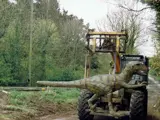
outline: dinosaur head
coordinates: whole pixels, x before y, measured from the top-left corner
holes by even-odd
[[[146,75],[147,71],[148,73],[148,68],[147,67],[143,62],[137,61],[131,61],[133,62],[128,62],[130,63],[126,65],[130,67],[128,68],[133,71],[131,72],[141,75]]]

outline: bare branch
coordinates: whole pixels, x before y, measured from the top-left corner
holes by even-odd
[[[151,8],[153,7],[146,7],[139,10],[135,10],[124,6],[120,4],[118,6],[121,8],[125,9],[129,11],[136,12],[141,12],[147,9]]]
[[[160,32],[160,31],[152,29],[150,30],[152,31],[159,34]]]

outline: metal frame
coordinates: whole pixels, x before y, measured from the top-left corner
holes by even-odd
[[[126,37],[128,36],[126,31],[124,32],[93,32],[89,31],[86,36],[87,42],[87,47],[91,49],[90,46],[91,48],[90,44],[92,39],[93,40],[94,39],[96,43],[98,42],[99,44],[98,45],[96,44],[97,45],[93,47],[97,48],[95,50],[95,52],[98,52],[109,53],[118,51],[116,52],[121,53],[125,53],[126,47],[127,39],[121,39],[119,38],[124,37],[128,38]],[[101,45],[105,42],[103,41],[107,41],[106,39],[107,37],[109,42],[113,44],[113,49],[103,49],[103,45]],[[123,47],[123,49],[119,48],[122,47]],[[120,46],[123,45],[125,46]]]
[[[98,52],[105,53],[111,53],[114,63],[114,71],[115,73],[119,73],[121,69],[120,68],[120,53],[125,53],[126,48],[127,38],[128,36],[126,31],[120,32],[96,32],[92,30],[89,30],[86,36],[87,41],[87,45],[86,48],[88,51],[88,53],[85,58],[85,69],[84,78],[86,78],[90,76],[91,57],[96,53],[100,53]],[[111,46],[111,49],[107,49],[107,46],[104,50],[102,44],[103,44],[107,37],[110,42],[111,42],[113,46]],[[122,39],[121,41],[120,37],[126,37],[126,39]],[[92,40],[92,47],[90,44]],[[97,46],[97,41],[100,44],[98,45]],[[119,48],[122,47],[123,47],[123,50]],[[123,44],[123,46],[120,45]]]

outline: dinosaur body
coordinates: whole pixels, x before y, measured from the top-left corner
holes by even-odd
[[[146,86],[146,84],[131,85],[127,83],[131,80],[131,79],[134,73],[137,72],[143,71],[147,71],[147,68],[143,63],[139,62],[131,62],[129,63],[128,63],[122,73],[114,75],[115,74],[107,74],[94,76],[92,77],[79,80],[67,82],[55,82],[43,81],[39,81],[36,83],[43,85],[51,86],[56,87],[74,87],[82,89],[87,89],[93,93],[95,94],[88,100],[88,102],[90,107],[93,111],[95,109],[96,105],[93,105],[93,101],[97,100],[100,96],[107,95],[108,97],[108,103],[110,114],[114,115],[115,116],[122,116],[118,114],[113,110],[112,99],[112,94],[113,92],[122,88],[130,89]]]
[[[99,95],[103,95],[109,92],[109,91],[114,89],[114,91],[123,88],[135,88],[135,85],[131,85],[127,84],[131,79],[134,73],[139,70],[143,70],[143,71],[147,69],[145,65],[141,65],[136,68],[136,64],[138,64],[137,62],[133,62],[128,64],[121,74],[114,75],[112,74],[107,74],[94,76],[92,77],[79,80],[72,81],[66,82],[59,82],[41,81],[37,81],[38,84],[50,86],[55,87],[63,87],[74,88],[87,89],[92,92]],[[143,85],[136,85],[138,87],[145,86]]]

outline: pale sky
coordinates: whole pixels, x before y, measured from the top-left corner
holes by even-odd
[[[67,10],[71,14],[73,14],[79,17],[79,18],[83,18],[85,22],[85,23],[89,23],[91,27],[95,28],[97,27],[96,22],[97,21],[103,18],[110,9],[115,7],[114,5],[110,4],[109,5],[105,3],[105,0],[59,0],[61,8]]]
[[[107,13],[111,13],[114,11],[116,11],[116,4],[119,4],[113,1],[115,0],[59,0],[61,8],[62,9],[68,10],[69,15],[70,14],[73,14],[79,17],[84,19],[85,23],[89,23],[91,28],[97,28],[97,21],[104,19]],[[148,38],[148,42],[145,43],[141,46],[139,48],[140,53],[147,56],[153,56],[155,51],[153,45],[154,47],[154,45],[151,39],[151,32],[147,32],[145,36],[150,35],[146,38]],[[144,27],[145,25],[147,29],[148,28],[152,25],[153,20],[149,20],[152,19],[154,19],[155,15],[155,12],[151,10],[147,10],[143,12],[145,12],[145,16],[142,16],[144,20]],[[140,9],[145,7],[147,6],[141,3],[139,3],[135,5],[134,9]],[[130,2],[126,4],[132,7],[133,7],[132,3]],[[123,0],[128,2],[130,0]],[[120,1],[122,0],[117,0]]]

